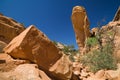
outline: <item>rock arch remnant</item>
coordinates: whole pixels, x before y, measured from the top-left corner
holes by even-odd
[[[76,41],[78,45],[80,53],[83,53],[83,49],[85,45],[85,40],[90,36],[89,23],[86,11],[84,7],[80,6],[76,6],[74,7],[73,7],[71,19],[72,19],[72,22],[75,34],[76,38]]]

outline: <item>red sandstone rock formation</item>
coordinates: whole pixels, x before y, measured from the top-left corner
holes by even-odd
[[[79,47],[81,53],[82,51],[83,47],[84,49],[85,44],[85,40],[90,36],[89,23],[88,18],[86,13],[85,8],[84,8],[80,6],[75,6],[73,9],[71,19],[72,17],[72,22],[76,37],[76,41]]]

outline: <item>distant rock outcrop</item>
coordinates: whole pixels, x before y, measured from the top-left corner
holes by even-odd
[[[86,13],[85,8],[84,8],[80,6],[75,6],[73,9],[71,18],[72,20],[73,27],[75,32],[76,37],[76,41],[80,50],[80,53],[82,51],[85,45],[85,40],[90,36],[89,23],[88,18]]]
[[[18,35],[25,29],[23,25],[17,22],[11,18],[5,16],[1,14],[0,15],[0,41],[2,41],[6,43],[9,43],[12,39]]]

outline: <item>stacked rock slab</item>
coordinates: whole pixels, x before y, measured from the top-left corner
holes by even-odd
[[[11,18],[5,16],[1,14],[0,15],[0,41],[2,41],[6,43],[9,43],[12,39],[18,35],[25,29],[23,25],[17,22]]]
[[[79,6],[75,6],[73,9],[71,18],[72,20],[73,27],[75,32],[76,37],[76,41],[78,45],[80,52],[82,51],[85,45],[85,40],[90,36],[89,23],[87,15],[84,7]]]
[[[64,57],[60,51],[59,53],[59,49],[55,46],[53,42],[49,40],[47,36],[32,25],[25,30],[19,35],[12,40],[4,49],[5,53],[6,53],[10,55],[15,58],[26,59],[37,64],[38,64],[38,66],[50,76],[54,79],[57,80],[69,80],[71,78],[72,74],[72,66],[67,58]]]

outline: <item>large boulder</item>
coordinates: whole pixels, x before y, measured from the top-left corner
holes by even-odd
[[[13,39],[4,49],[5,53],[9,54],[10,55],[15,58],[18,58],[30,60],[31,62],[35,62],[36,63],[40,66],[46,69],[49,69],[62,55],[61,53],[60,55],[58,48],[49,40],[45,34],[40,31],[32,25],[29,27],[18,36]]]
[[[6,43],[9,43],[12,39],[18,35],[25,29],[23,25],[17,22],[11,18],[5,16],[1,14],[0,17],[0,41],[2,41]]]
[[[9,54],[10,55],[14,58],[25,59],[35,63],[38,64],[39,68],[46,72],[48,76],[49,75],[52,79],[59,80],[70,80],[70,79],[72,75],[72,65],[68,58],[64,55],[62,53],[54,44],[53,42],[49,40],[47,36],[32,25],[25,30],[18,36],[13,39],[4,49],[5,53]]]
[[[80,51],[82,51],[83,47],[84,49],[85,44],[85,40],[90,36],[89,23],[87,15],[84,7],[79,6],[75,6],[73,9],[71,18],[72,20],[73,27],[75,32],[76,37],[76,41],[78,45]]]

